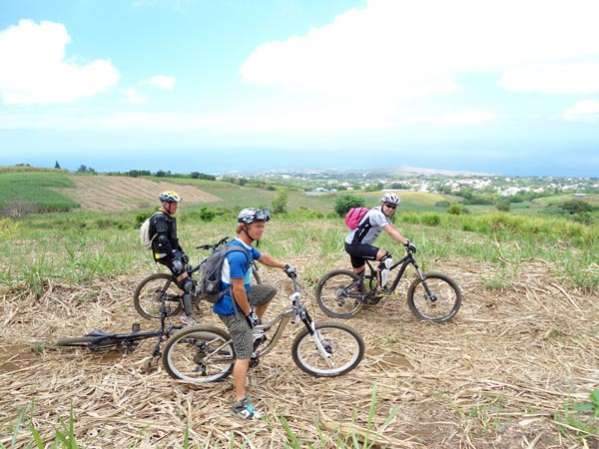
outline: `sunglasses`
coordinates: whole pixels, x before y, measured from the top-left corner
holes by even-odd
[[[269,221],[270,217],[270,213],[269,213],[268,209],[261,209],[255,212],[255,220],[260,221]]]
[[[384,203],[385,206],[389,208],[396,209],[397,207],[397,205],[392,204],[388,203]]]

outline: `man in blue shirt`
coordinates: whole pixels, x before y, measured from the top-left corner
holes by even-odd
[[[237,237],[229,246],[238,246],[244,250],[230,252],[223,263],[221,283],[222,298],[212,307],[227,327],[232,338],[235,355],[233,374],[236,400],[232,408],[235,414],[245,419],[259,418],[263,415],[253,406],[246,392],[246,379],[250,361],[254,348],[252,328],[259,324],[270,302],[278,291],[272,286],[262,284],[251,286],[252,270],[252,262],[256,260],[267,266],[283,269],[287,273],[295,273],[295,268],[276,260],[269,255],[258,251],[251,243],[261,239],[270,216],[267,210],[248,208],[243,210],[238,214]]]

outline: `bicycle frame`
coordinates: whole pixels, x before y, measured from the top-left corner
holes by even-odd
[[[306,308],[302,303],[299,285],[295,278],[291,278],[293,283],[293,287],[294,291],[290,297],[292,303],[290,307],[282,311],[272,320],[265,324],[257,326],[257,330],[261,330],[265,332],[269,330],[276,325],[277,327],[273,336],[269,342],[262,350],[257,353],[258,357],[268,354],[277,344],[289,322],[293,320],[294,322],[300,320],[305,324],[310,334],[314,335],[315,332],[314,323]]]
[[[390,293],[394,292],[402,278],[408,266],[413,265],[418,276],[423,281],[424,281],[424,277],[413,255],[410,251],[408,254],[389,268],[390,272],[394,270],[399,266],[401,266],[397,274],[390,287],[385,287],[384,290],[386,293]],[[377,289],[380,288],[380,280],[377,276],[381,271],[373,266],[370,261],[366,260],[368,266],[372,277],[377,279]],[[429,295],[430,293],[426,284],[423,282],[426,291]]]
[[[294,291],[290,297],[292,305],[281,312],[269,322],[257,326],[254,331],[262,331],[263,334],[269,330],[276,326],[275,333],[269,341],[267,345],[260,350],[256,352],[255,357],[259,358],[271,352],[278,343],[286,328],[290,321],[302,321],[310,333],[314,338],[319,351],[323,357],[330,358],[330,354],[326,351],[321,342],[318,333],[315,328],[314,322],[305,307],[302,303],[299,285],[295,278],[291,278],[293,283]]]
[[[95,331],[85,336],[93,338],[93,340],[84,345],[93,350],[98,350],[121,347],[128,351],[132,351],[136,348],[139,341],[152,338],[158,337],[158,339],[152,353],[153,358],[161,355],[160,347],[165,337],[167,338],[176,330],[181,328],[181,326],[173,325],[166,326],[167,311],[165,298],[161,296],[161,306],[160,310],[161,316],[160,327],[158,330],[139,332],[139,324],[135,323],[131,333],[106,333],[103,331]]]

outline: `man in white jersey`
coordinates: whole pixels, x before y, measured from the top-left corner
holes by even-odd
[[[385,250],[372,245],[383,230],[390,235],[392,239],[404,245],[414,252],[416,251],[415,246],[405,237],[400,233],[394,225],[390,222],[390,218],[394,215],[400,199],[395,193],[385,193],[381,199],[381,204],[377,207],[370,209],[360,222],[357,227],[348,234],[345,240],[345,247],[346,251],[350,256],[352,265],[354,272],[363,278],[365,268],[366,260],[373,260],[382,261],[391,255]],[[362,288],[362,281],[358,286]]]

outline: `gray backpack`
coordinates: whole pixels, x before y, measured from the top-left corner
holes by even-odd
[[[219,288],[222,277],[222,272],[223,266],[226,256],[232,252],[240,252],[244,253],[248,262],[252,259],[247,250],[239,246],[227,246],[218,250],[208,257],[206,261],[202,265],[199,271],[200,279],[198,285],[198,295],[212,303],[216,303],[224,295],[225,291],[221,292]]]

